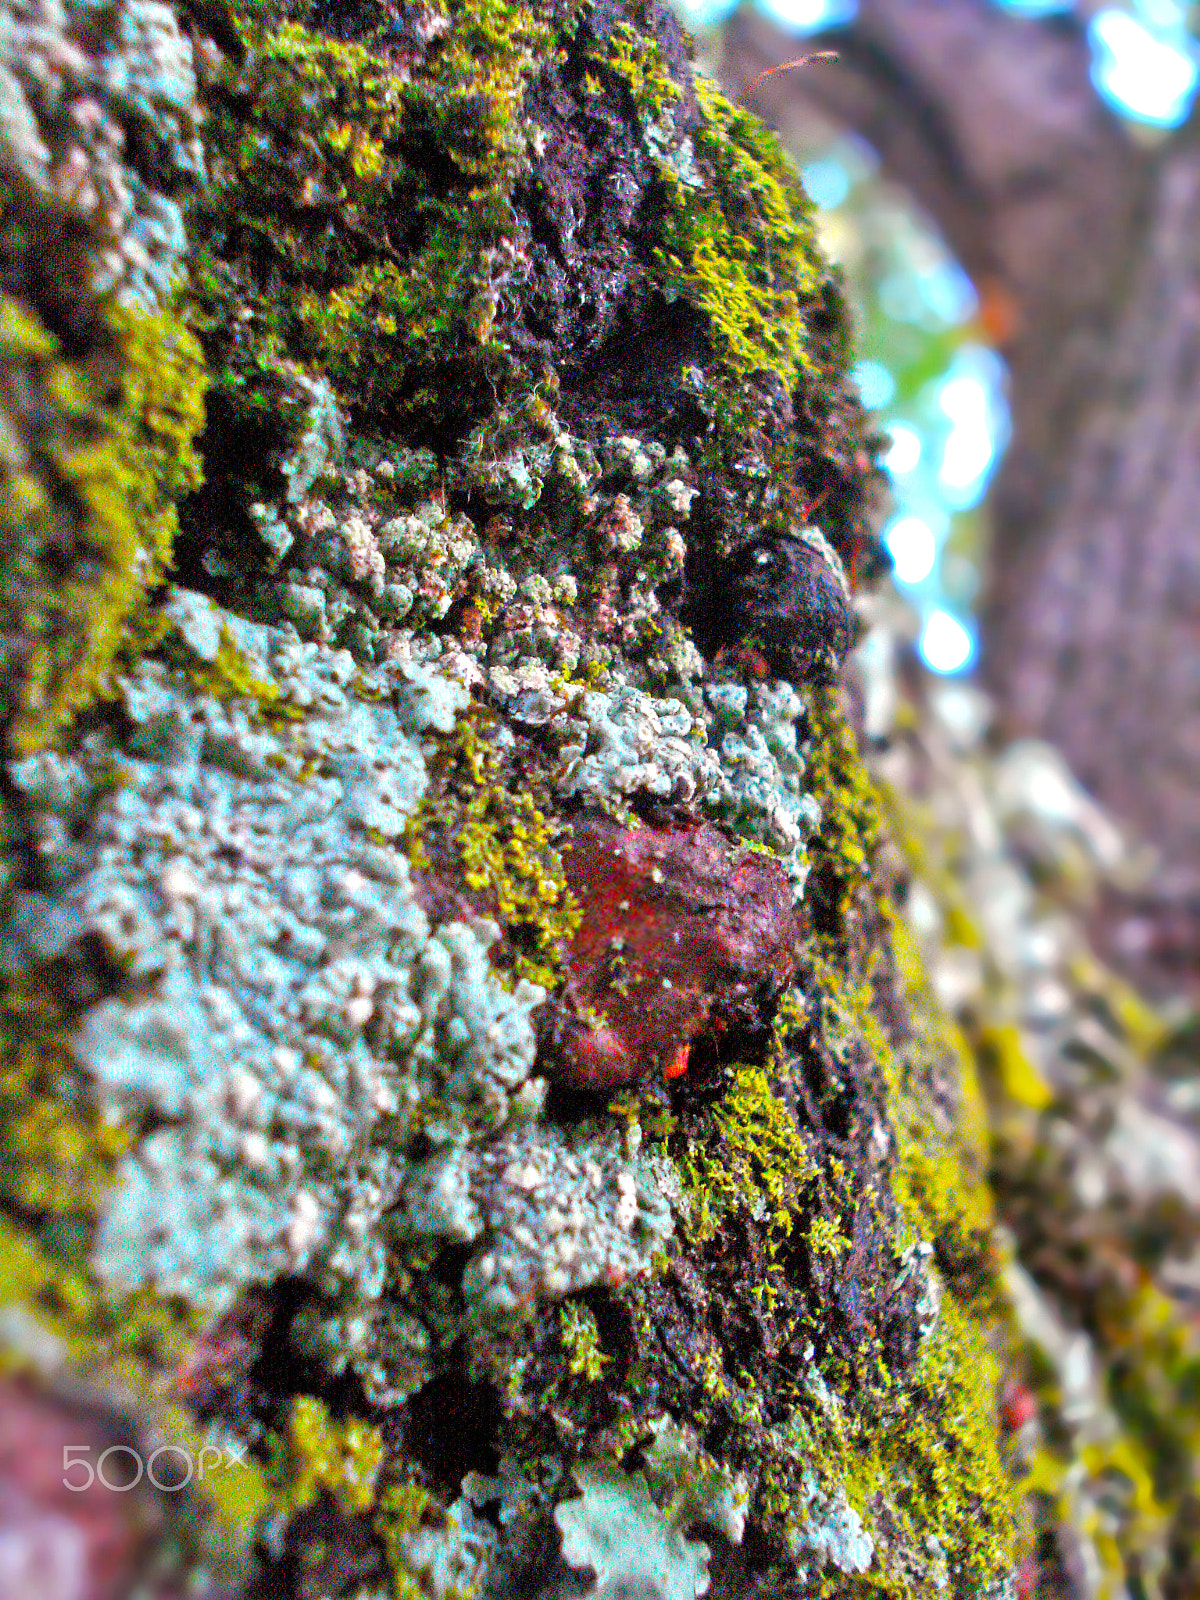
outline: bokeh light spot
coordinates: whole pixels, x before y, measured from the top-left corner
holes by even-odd
[[[961,493],[972,490],[987,473],[994,455],[994,448],[988,424],[986,392],[978,379],[966,376],[947,380],[939,396],[941,408],[954,425],[945,445],[938,479],[945,489]]]
[[[789,32],[795,34],[806,34],[844,25],[852,21],[857,11],[857,0],[756,0],[756,9]]]
[[[995,352],[980,346],[961,346],[937,390],[937,406],[953,425],[944,445],[937,479],[943,497],[951,508],[963,511],[979,503],[996,461],[1007,442],[1010,425],[1004,389],[1007,368]]]
[[[879,409],[887,405],[895,393],[896,385],[891,372],[879,362],[867,360],[858,363],[852,370],[851,377],[858,388],[863,406],[869,410]]]
[[[737,7],[739,0],[672,0],[673,7],[687,28],[696,32],[705,32],[719,26]]]
[[[965,670],[972,662],[975,652],[975,641],[971,632],[958,619],[941,609],[932,612],[925,623],[918,646],[921,657],[930,669],[940,674],[951,675]]]
[[[978,308],[978,297],[970,278],[957,262],[947,260],[924,274],[920,280],[920,291],[925,304],[934,315],[949,325],[957,325],[974,316]]]
[[[1171,38],[1158,37],[1133,16],[1115,8],[1106,8],[1093,15],[1087,32],[1093,52],[1092,79],[1099,93],[1125,115],[1148,124],[1169,128],[1181,125],[1188,116],[1197,87],[1198,72],[1195,47],[1180,28]]]
[[[906,585],[914,585],[923,582],[931,573],[936,562],[937,546],[933,531],[921,518],[911,515],[904,515],[892,521],[884,531],[884,541],[893,560],[895,580]]]
[[[850,177],[843,164],[833,159],[820,159],[808,163],[802,170],[801,176],[807,194],[820,209],[832,209],[842,204],[850,190]]]
[[[920,462],[922,451],[921,437],[914,429],[902,424],[892,424],[888,430],[892,442],[889,451],[882,457],[882,465],[893,478],[906,475],[914,471]]]

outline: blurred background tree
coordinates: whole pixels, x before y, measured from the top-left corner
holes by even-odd
[[[900,585],[922,613],[921,654],[935,672],[979,671],[997,702],[1001,735],[1033,734],[1055,743],[1093,794],[1161,854],[1152,889],[1107,916],[1109,950],[1134,971],[1173,986],[1195,969],[1200,905],[1200,148],[1189,116],[1197,79],[1196,50],[1177,0],[1147,0],[1136,10],[1029,0],[763,0],[756,8],[697,2],[683,11],[691,25],[723,26],[708,41],[719,74],[783,132],[797,151],[864,315],[862,391],[890,429],[897,508],[885,531]],[[769,67],[814,50],[835,49],[839,60],[760,78]]]

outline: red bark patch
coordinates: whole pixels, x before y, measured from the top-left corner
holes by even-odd
[[[589,818],[579,822],[563,860],[568,883],[581,908],[582,920],[568,956],[568,978],[562,996],[548,1009],[543,1039],[552,1069],[561,1080],[578,1087],[610,1087],[638,1080],[656,1070],[673,1079],[685,1069],[691,1042],[734,1021],[754,1027],[766,1022],[770,1005],[796,968],[799,930],[790,883],[776,860],[735,846],[720,829],[710,823],[622,830],[604,818]]]

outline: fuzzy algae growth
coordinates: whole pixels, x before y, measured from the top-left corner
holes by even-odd
[[[180,1581],[217,1569],[227,1589],[432,1597],[636,1592],[671,1600],[740,1593],[1000,1596],[1014,1565],[1014,1484],[996,1444],[997,1300],[969,1077],[886,913],[873,798],[832,692],[760,679],[733,639],[699,645],[688,618],[729,557],[790,540],[835,571],[866,519],[865,422],[845,387],[846,319],[797,178],[773,137],[694,72],[680,31],[661,6],[458,0],[381,18],[351,6],[253,6],[210,26],[202,191],[188,205],[187,280],[167,310],[100,305],[111,396],[23,301],[4,314],[10,391],[48,395],[49,432],[9,466],[27,524],[67,507],[93,564],[61,590],[68,608],[104,603],[66,650],[50,601],[9,631],[36,639],[15,696],[5,808],[5,1071],[11,1165],[3,1196],[14,1303],[77,1299],[79,1320],[129,1332],[134,1412],[184,1440],[197,1426],[228,1430],[250,1453],[209,1495],[221,1540],[179,1540]],[[617,935],[568,892],[563,856],[581,819],[612,845],[648,829],[650,864],[709,847],[697,817],[731,835],[708,864],[738,879],[707,911],[716,922],[743,914],[736,883],[769,884],[782,928],[806,930],[769,970],[742,952],[739,1001],[617,1100],[565,1080],[548,1038],[580,948]],[[622,908],[657,951],[702,915],[654,865]],[[794,527],[793,507],[828,489],[824,532]],[[612,986],[646,978],[615,948]],[[673,1003],[674,980],[658,975],[646,1008]],[[84,1348],[58,1320],[66,1366]],[[6,542],[5,583],[25,582]]]

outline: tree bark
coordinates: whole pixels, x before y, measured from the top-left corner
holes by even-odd
[[[837,49],[838,65],[770,78],[748,92],[750,101],[785,132],[804,101],[865,136],[878,150],[885,171],[927,208],[988,304],[1005,309],[1014,436],[991,493],[995,528],[983,619],[985,676],[997,697],[1004,733],[1045,736],[1059,746],[1094,793],[1162,853],[1158,895],[1195,904],[1200,885],[1200,552],[1196,537],[1200,474],[1200,152],[1188,129],[1151,147],[1122,128],[1088,82],[1089,53],[1081,19],[1021,20],[982,0],[862,0],[854,25],[802,45]],[[797,43],[743,11],[728,30],[723,71],[734,87],[798,51]]]

